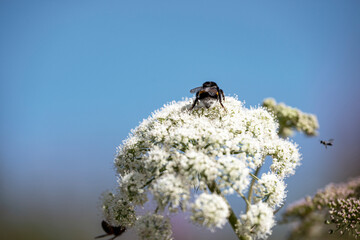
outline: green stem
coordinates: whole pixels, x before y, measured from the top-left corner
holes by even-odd
[[[256,180],[259,181],[259,178],[255,175],[252,173],[250,173],[250,176]]]
[[[238,192],[239,194],[243,199],[246,203],[248,205],[250,205],[249,201],[248,201],[244,195],[240,192]]]
[[[223,196],[221,191],[218,187],[215,181],[212,181],[211,184],[208,184],[208,189],[209,187],[210,192],[214,193],[214,192],[220,196],[226,201],[229,208],[230,213],[228,217],[229,224],[230,224],[233,230],[237,236],[239,240],[245,240],[245,237],[240,235],[236,229],[236,225],[238,221],[238,220],[235,214],[230,205],[227,201],[227,199]]]
[[[248,212],[249,208],[252,203],[252,196],[253,190],[253,186],[255,182],[258,178],[257,176],[260,170],[261,166],[260,166],[256,169],[255,174],[250,175],[253,177],[251,181],[248,193],[246,212]]]

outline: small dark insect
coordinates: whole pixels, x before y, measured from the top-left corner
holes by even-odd
[[[101,225],[103,229],[103,230],[107,233],[96,237],[95,238],[95,239],[100,238],[111,235],[114,235],[114,237],[113,237],[108,240],[112,240],[119,236],[126,231],[126,228],[122,226],[114,227],[110,225],[105,221],[102,221]]]
[[[190,90],[190,93],[196,93],[196,97],[192,106],[190,109],[191,110],[194,108],[198,101],[200,101],[207,108],[211,107],[216,101],[219,101],[220,105],[226,110],[227,109],[223,106],[222,101],[225,101],[225,97],[222,88],[221,90],[215,82],[206,82],[200,87],[198,87]]]
[[[326,149],[328,145],[329,146],[333,146],[333,143],[334,139],[330,139],[327,141],[320,140],[320,143],[324,145]]]

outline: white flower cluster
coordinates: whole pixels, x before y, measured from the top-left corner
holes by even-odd
[[[229,211],[228,206],[224,199],[220,195],[215,194],[202,193],[196,200],[194,204],[192,204],[192,214],[191,219],[196,222],[213,230],[215,227],[222,228],[225,224],[229,215]]]
[[[105,192],[102,196],[102,209],[105,221],[112,226],[117,227],[117,226],[130,227],[135,223],[136,219],[134,208],[127,199],[121,198],[119,194],[114,194],[110,192]]]
[[[246,237],[252,239],[265,239],[272,233],[271,229],[275,223],[273,212],[273,209],[267,204],[262,202],[256,203],[258,204],[251,205],[247,213],[240,216],[240,219],[237,225],[239,232]]]
[[[118,149],[115,165],[119,175],[119,191],[122,198],[128,200],[133,206],[142,205],[148,200],[147,196],[151,192],[157,204],[157,210],[174,212],[178,209],[187,210],[191,207],[194,221],[212,229],[216,227],[221,228],[229,215],[228,206],[224,198],[213,193],[209,194],[209,184],[215,183],[223,195],[235,193],[243,197],[250,187],[251,174],[262,166],[267,156],[273,157],[268,175],[263,176],[257,185],[256,195],[264,198],[255,206],[265,206],[270,209],[281,204],[285,196],[285,185],[281,179],[294,173],[294,169],[300,164],[300,156],[297,145],[286,139],[280,138],[277,133],[278,125],[272,114],[262,107],[247,109],[235,97],[227,97],[225,104],[227,111],[219,106],[208,108],[196,107],[190,111],[191,101],[187,99],[183,101],[169,103],[146,119],[134,130]],[[258,232],[262,236],[269,232],[273,222],[267,223],[259,220],[256,224],[263,224],[267,226],[258,226],[250,231]],[[189,195],[192,188],[207,192],[194,199]],[[120,207],[114,207],[113,212],[120,211]],[[245,223],[253,221],[244,219]]]
[[[270,143],[270,146],[266,146],[268,155],[272,156],[273,162],[270,168],[274,173],[278,174],[279,177],[283,178],[287,176],[295,174],[295,168],[300,165],[299,159],[301,158],[300,154],[298,150],[298,145],[291,142],[287,139],[278,139]]]
[[[147,196],[147,195],[143,188],[145,184],[144,180],[146,180],[146,179],[145,175],[139,172],[134,171],[126,174],[125,174],[118,179],[119,184],[119,188],[122,195],[131,202],[136,205],[141,205],[148,201]]]
[[[286,196],[286,192],[285,190],[286,186],[283,180],[279,179],[279,178],[276,174],[270,173],[264,173],[256,184],[255,189],[255,194],[256,194],[259,201],[263,201],[267,203],[270,207],[277,207],[281,206]]]
[[[145,215],[140,217],[138,221],[136,223],[135,228],[140,239],[147,240],[151,239],[162,240],[169,240],[173,239],[172,236],[171,224],[168,218],[164,218],[164,216],[155,214],[149,214],[149,213]]]
[[[176,176],[172,174],[167,174],[162,176],[155,181],[150,188],[150,190],[158,204],[158,207],[163,211],[166,206],[169,205],[169,210],[176,212],[178,207],[182,204],[182,201],[186,201],[190,198],[190,194],[188,186],[184,185],[182,181],[179,176]]]
[[[263,101],[263,106],[265,107],[275,115],[278,120],[280,125],[279,130],[279,134],[284,137],[293,136],[294,130],[301,131],[308,136],[313,136],[317,135],[317,131],[319,127],[318,121],[316,116],[312,114],[303,113],[298,109],[288,106],[283,103],[276,103],[275,99],[271,98],[268,98]]]
[[[245,157],[240,155],[236,157],[229,155],[223,156],[218,159],[221,180],[219,186],[223,190],[224,194],[231,194],[235,191],[241,193],[245,190],[240,186],[248,186],[250,181],[249,178],[250,169],[246,165]]]

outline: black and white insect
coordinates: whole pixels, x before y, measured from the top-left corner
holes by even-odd
[[[327,146],[333,146],[333,143],[334,139],[330,139],[327,141],[320,140],[320,143],[324,145],[327,150]]]
[[[190,90],[190,93],[196,93],[196,97],[190,110],[192,110],[196,105],[199,102],[205,106],[207,108],[209,108],[212,107],[218,100],[220,104],[225,110],[227,109],[223,106],[222,102],[225,101],[225,98],[223,90],[219,88],[217,84],[215,82],[207,81],[200,87],[197,87]]]

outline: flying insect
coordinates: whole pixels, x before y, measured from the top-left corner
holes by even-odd
[[[215,82],[207,81],[200,87],[197,87],[190,90],[190,93],[196,93],[196,97],[190,109],[191,110],[195,107],[198,102],[202,103],[206,108],[209,108],[214,105],[216,101],[219,101],[220,105],[226,110],[227,109],[223,106],[222,101],[225,101],[225,98],[223,90],[219,88],[217,84]]]
[[[107,233],[96,237],[95,238],[95,239],[100,238],[111,235],[113,235],[115,236],[111,238],[108,240],[112,240],[119,236],[126,231],[126,228],[122,226],[114,227],[109,224],[105,221],[103,220],[101,224],[103,230]]]
[[[327,146],[333,146],[333,143],[334,139],[330,139],[327,141],[320,140],[320,143],[324,145],[327,150]]]

